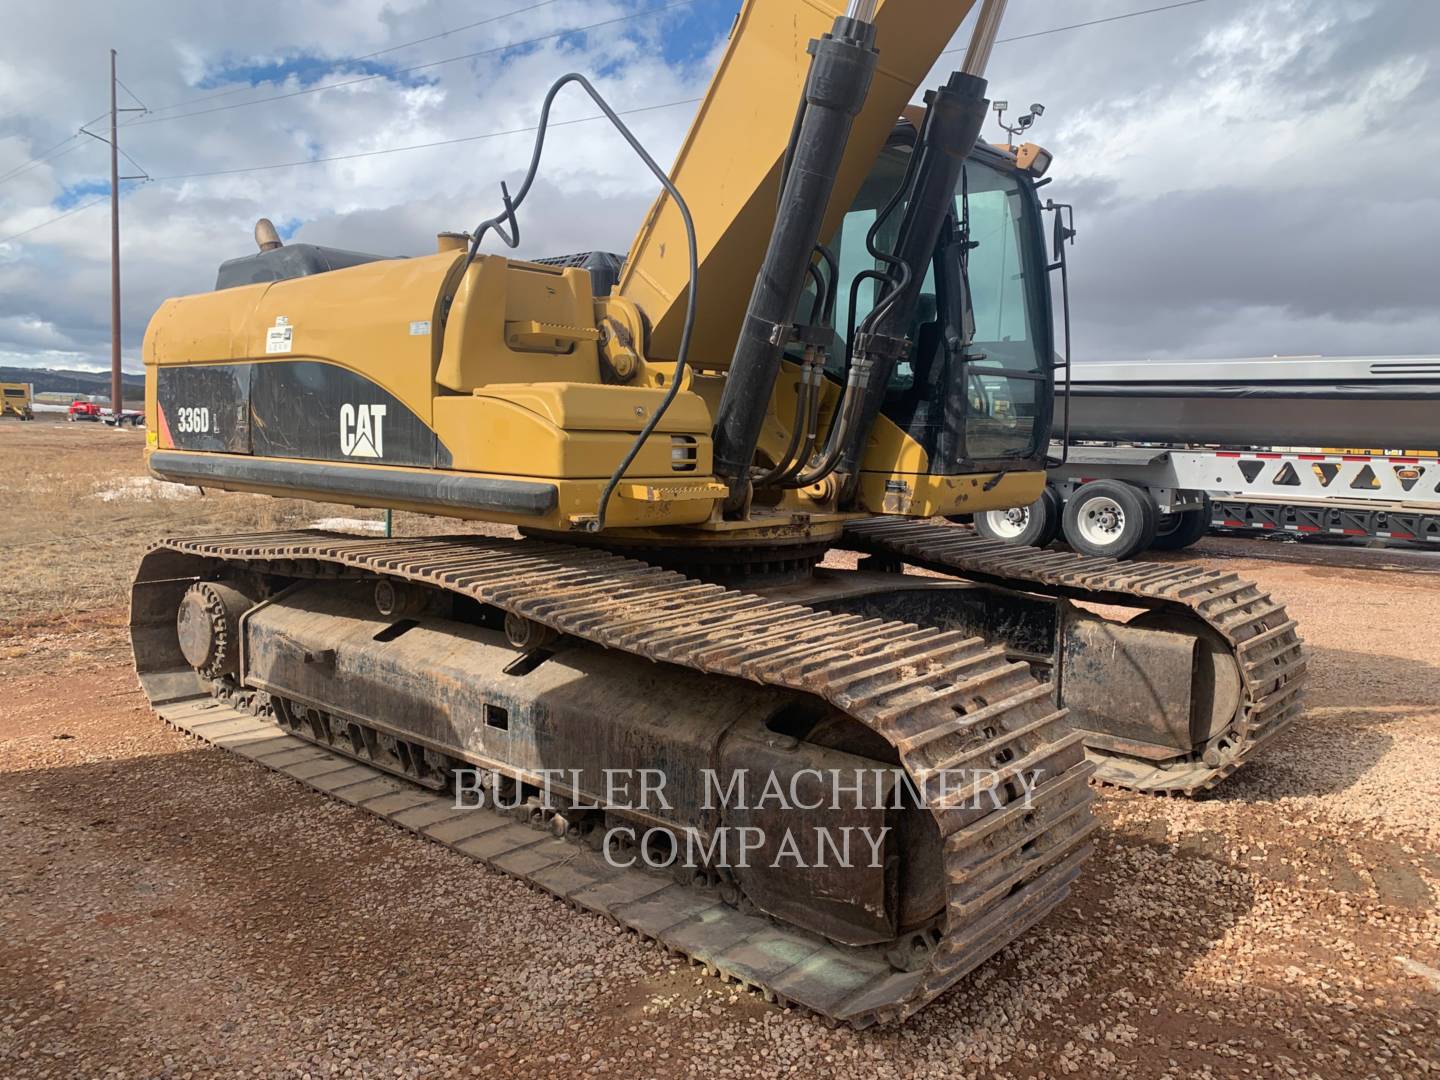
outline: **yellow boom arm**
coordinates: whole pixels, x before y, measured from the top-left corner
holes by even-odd
[[[737,19],[725,53],[670,173],[693,213],[697,234],[701,305],[697,313],[694,361],[698,367],[720,369],[728,366],[753,281],[761,265],[774,220],[782,161],[790,135],[792,118],[809,70],[808,43],[830,30],[836,16],[845,12],[844,0],[747,0]],[[852,202],[894,124],[974,4],[974,0],[881,0],[875,19],[880,64],[863,110],[855,121],[821,236],[829,235]],[[688,278],[684,230],[673,202],[663,192],[647,215],[631,247],[618,292],[643,310],[652,324],[648,355],[653,359],[674,357],[679,342]]]

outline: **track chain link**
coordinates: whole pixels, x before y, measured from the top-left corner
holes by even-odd
[[[579,874],[571,843],[567,875],[546,876],[554,862],[530,870],[522,859],[485,858],[486,845],[454,847],[574,902],[583,893],[584,905],[688,955],[725,976],[830,1018],[859,1026],[911,1015],[1035,923],[1064,898],[1087,855],[1094,826],[1084,749],[1044,687],[999,647],[959,633],[859,616],[832,614],[713,585],[606,552],[541,541],[478,538],[358,539],[313,532],[168,539],[151,552],[158,575],[175,576],[174,551],[194,558],[197,575],[217,575],[230,568],[321,579],[345,572],[382,576],[448,590],[585,641],[661,662],[796,690],[825,699],[886,739],[928,804],[943,839],[944,930],[918,970],[898,971],[871,952],[835,945],[802,928],[728,908],[706,890],[672,884],[656,893],[653,874],[598,865]],[[973,788],[949,789],[940,783],[946,774],[977,768],[995,771],[1002,785],[1039,769],[1032,797],[994,808],[978,805]],[[209,739],[203,725],[187,724],[185,709],[215,707],[187,697],[155,706],[168,720]],[[391,792],[357,804],[407,825]],[[329,754],[354,774],[353,785],[373,784],[373,769],[310,745],[309,754]],[[147,582],[143,563],[136,598]],[[630,874],[647,883],[639,893]]]

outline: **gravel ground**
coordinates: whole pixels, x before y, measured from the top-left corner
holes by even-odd
[[[0,627],[0,1076],[816,1076],[1386,1076],[1440,1074],[1436,1035],[1440,996],[1440,668],[1433,662],[1440,625],[1440,559],[1349,550],[1293,562],[1278,545],[1211,538],[1192,555],[1252,575],[1290,604],[1313,653],[1308,712],[1264,757],[1212,796],[1191,802],[1105,794],[1096,854],[1068,902],[905,1026],[862,1032],[831,1028],[710,979],[653,946],[248,763],[188,741],[152,720],[130,675],[119,610],[109,608]]]

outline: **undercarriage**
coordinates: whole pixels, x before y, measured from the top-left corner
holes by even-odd
[[[820,572],[739,591],[610,553],[528,539],[374,540],[296,533],[165,541],[145,558],[133,589],[131,626],[138,672],[151,703],[166,720],[615,920],[770,996],[858,1026],[911,1014],[1035,923],[1062,900],[1089,851],[1091,773],[1147,790],[1192,791],[1212,784],[1289,717],[1300,667],[1232,687],[1222,679],[1272,650],[1222,650],[1219,594],[1263,607],[1223,577],[1177,565],[1143,580],[1109,563],[1099,598],[1152,601],[1134,625],[1110,623],[1073,605],[1083,567],[1047,584],[985,565],[959,530],[883,520],[854,527],[845,539],[893,571]],[[1163,723],[1103,745],[1060,704],[1092,724],[1110,660],[1128,645],[1153,678],[1148,709],[1161,702]],[[1282,613],[1262,618],[1249,639],[1299,649]],[[1185,599],[1210,613],[1215,639],[1178,632]],[[934,571],[968,558],[964,580],[893,572],[897,559]],[[1179,706],[1173,696],[1203,684],[1216,688]],[[1152,750],[1157,731],[1172,742],[1168,762]]]

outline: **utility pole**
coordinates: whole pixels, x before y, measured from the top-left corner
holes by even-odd
[[[120,255],[119,248],[119,181],[124,180],[149,180],[148,174],[120,177],[118,169],[119,148],[117,134],[119,112],[148,112],[142,103],[138,108],[118,106],[117,95],[118,79],[116,50],[110,49],[110,135],[108,140],[84,127],[80,128],[81,132],[108,144],[110,149],[111,239],[112,415],[116,431],[120,430],[120,418],[123,406],[123,394],[121,360]]]
[[[119,190],[117,123],[117,53],[113,47],[110,51],[110,140],[111,239],[112,407],[112,415],[115,431],[120,431],[123,405],[121,354],[120,254],[119,247]]]

